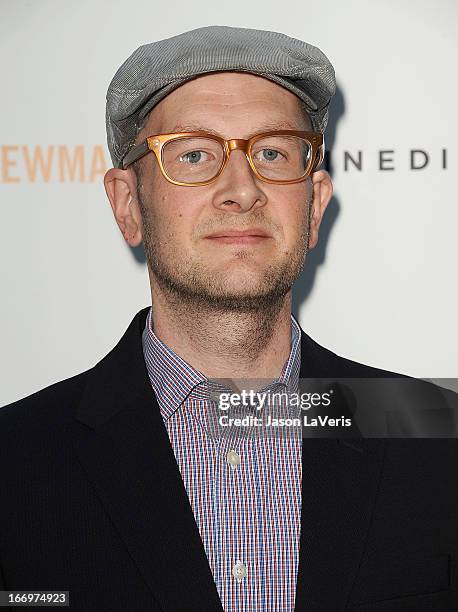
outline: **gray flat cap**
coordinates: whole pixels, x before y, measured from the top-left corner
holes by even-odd
[[[220,71],[242,71],[262,76],[290,90],[302,100],[311,120],[314,130],[324,132],[328,118],[328,106],[336,87],[334,69],[327,57],[316,47],[278,32],[223,26],[209,26],[192,30],[170,38],[140,46],[118,69],[108,88],[106,100],[106,126],[108,147],[114,167],[119,167],[137,134],[137,127],[153,107],[169,93],[187,81],[205,73]]]

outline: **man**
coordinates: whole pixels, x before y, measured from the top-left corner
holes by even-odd
[[[114,165],[105,175],[105,187],[116,220],[129,246],[145,245],[153,306],[137,313],[116,347],[93,368],[0,410],[2,488],[0,554],[2,588],[8,590],[67,590],[74,610],[270,610],[274,611],[394,610],[453,610],[457,605],[456,441],[452,440],[398,440],[328,437],[226,435],[215,429],[213,393],[225,388],[295,392],[305,379],[348,378],[380,378],[390,374],[337,356],[309,338],[291,315],[291,289],[303,265],[307,250],[317,244],[320,223],[332,194],[331,178],[320,166],[329,101],[335,90],[334,71],[328,59],[315,47],[275,32],[210,26],[141,47],[119,68],[107,92],[107,138]]]

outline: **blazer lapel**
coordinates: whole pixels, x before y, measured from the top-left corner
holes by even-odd
[[[375,501],[383,460],[384,440],[355,438],[346,439],[305,437],[303,441],[302,464],[302,498],[300,547],[295,612],[321,612],[325,610],[344,610],[360,563]],[[345,375],[339,371],[338,359],[333,361],[326,350],[313,342],[302,331],[300,378],[337,378]],[[344,411],[346,405],[339,405]]]
[[[147,372],[143,357],[141,338],[148,307],[137,314],[117,346],[91,370],[88,383],[73,426],[73,440],[79,459],[125,543],[130,554],[157,602],[165,611],[204,610],[222,612],[222,607],[201,539],[187,495]]]

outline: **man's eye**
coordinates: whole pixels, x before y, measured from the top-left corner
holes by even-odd
[[[205,160],[203,156],[207,155],[204,151],[196,150],[184,154],[179,157],[180,161],[183,161],[190,164],[195,164],[201,161],[205,161]]]
[[[257,152],[256,155],[257,156],[261,155],[260,159],[258,156],[259,161],[272,161],[279,160],[284,157],[284,155],[278,151],[274,149],[268,148],[264,148]]]

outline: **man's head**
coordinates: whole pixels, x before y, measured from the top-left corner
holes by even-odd
[[[316,171],[304,181],[292,184],[273,184],[260,180],[252,171],[243,150],[233,150],[222,173],[212,184],[200,186],[173,185],[163,176],[154,155],[147,154],[126,169],[114,168],[106,173],[105,186],[118,224],[130,246],[138,246],[143,240],[152,285],[170,298],[222,310],[250,311],[268,307],[283,300],[301,271],[307,249],[315,246],[322,216],[332,194],[331,180],[325,171]],[[135,139],[136,145],[150,135],[187,131],[213,132],[226,139],[247,139],[260,132],[285,129],[311,131],[314,127],[299,97],[274,81],[246,71],[219,71],[196,76],[174,89],[154,106]],[[228,238],[224,235],[243,231],[249,236]]]

